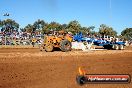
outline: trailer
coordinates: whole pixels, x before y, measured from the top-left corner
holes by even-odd
[[[98,46],[102,46],[105,48],[103,49],[108,49],[119,50],[123,50],[125,46],[125,42],[121,41],[117,41],[118,40],[117,37],[115,42],[115,40],[112,40],[112,36],[110,40],[104,39],[106,38],[102,38],[96,39],[98,38],[94,38],[90,37],[92,38],[88,37],[84,37],[84,35],[80,32],[78,33],[77,34],[73,36],[73,40],[79,42],[83,42],[92,43],[94,45]]]

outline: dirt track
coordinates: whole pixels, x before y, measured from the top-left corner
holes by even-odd
[[[103,74],[101,73],[108,74],[130,74],[132,77],[132,48],[130,49],[119,51],[112,50],[102,51],[92,51],[84,52],[80,51],[64,52],[59,51],[47,53],[48,52],[41,52],[37,49],[0,49],[0,88],[130,88],[132,87],[132,83],[128,84],[89,84],[82,86],[77,85],[75,80],[76,76],[78,73],[78,67],[81,66],[86,70],[88,74]]]

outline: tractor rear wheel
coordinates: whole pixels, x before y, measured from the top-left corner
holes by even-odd
[[[60,49],[64,52],[70,51],[71,50],[71,46],[72,46],[70,41],[66,40],[62,40],[60,43]]]
[[[44,47],[46,52],[52,52],[53,50],[53,45],[51,44],[46,44],[45,47]]]

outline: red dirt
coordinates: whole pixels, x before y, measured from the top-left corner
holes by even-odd
[[[49,52],[40,52],[39,49],[0,49],[0,88],[130,88],[132,87],[132,83],[128,84],[88,84],[83,86],[79,86],[76,82],[76,76],[78,73],[78,67],[81,66],[86,70],[88,74],[130,74],[132,77],[132,48],[130,48],[126,50],[113,50],[93,51],[84,52],[80,51],[62,52],[61,51]]]

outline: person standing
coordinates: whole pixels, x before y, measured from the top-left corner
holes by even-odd
[[[34,47],[36,40],[34,37],[32,40],[32,43],[33,47]]]

